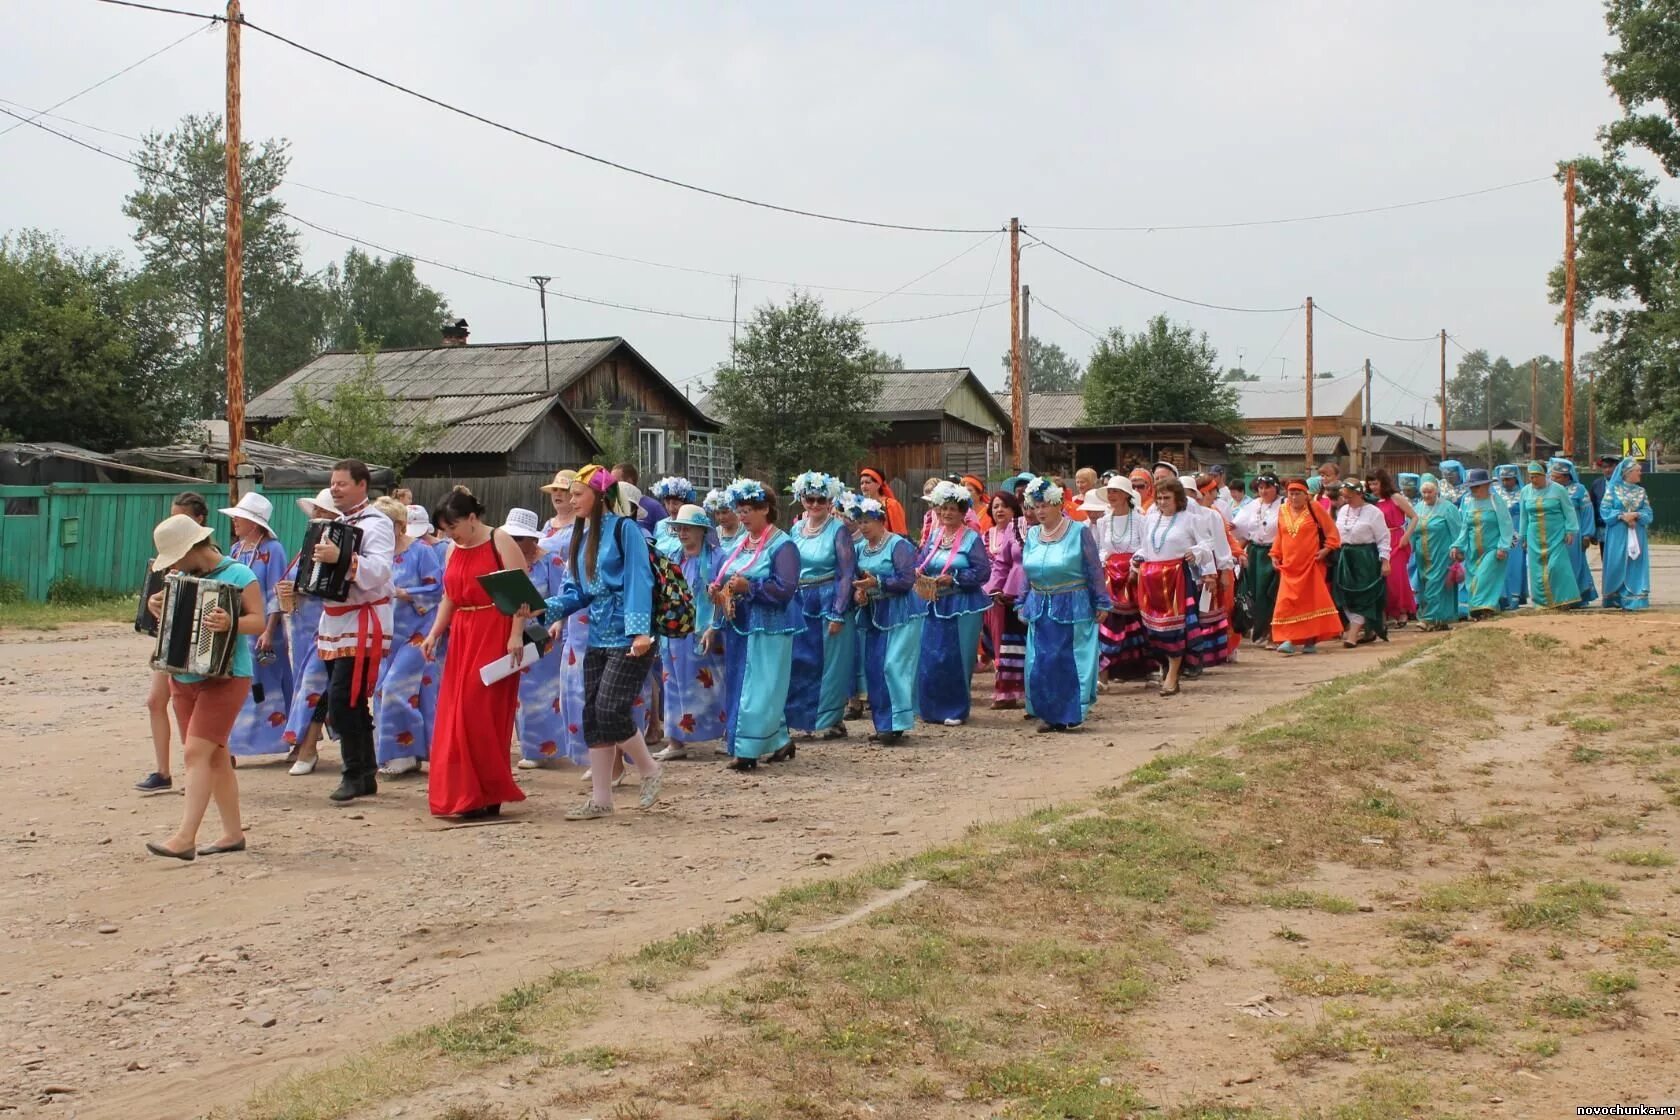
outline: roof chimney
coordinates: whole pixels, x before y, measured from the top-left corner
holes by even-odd
[[[470,333],[467,320],[463,318],[457,320],[453,323],[445,323],[442,328],[442,346],[447,347],[466,346]]]

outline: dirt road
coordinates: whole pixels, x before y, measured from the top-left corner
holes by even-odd
[[[111,625],[42,634],[0,635],[0,930],[0,1115],[91,1117],[190,1117],[242,1099],[256,1084],[437,1018],[558,966],[584,967],[622,949],[748,908],[750,901],[798,880],[845,872],[954,838],[972,823],[1005,818],[1112,783],[1164,745],[1189,741],[1296,695],[1305,685],[1364,668],[1423,639],[1415,630],[1397,634],[1393,644],[1287,660],[1253,650],[1169,700],[1131,685],[1102,697],[1087,731],[1075,736],[1032,735],[1017,714],[978,710],[970,727],[920,729],[912,745],[883,749],[854,740],[804,748],[794,763],[742,777],[710,760],[673,764],[660,807],[588,825],[560,819],[582,791],[574,772],[519,772],[529,798],[502,825],[449,828],[427,816],[423,775],[388,782],[377,799],[338,809],[325,800],[337,777],[329,765],[308,778],[290,778],[278,762],[240,768],[250,852],[176,865],[146,855],[142,843],[168,834],[182,806],[178,796],[143,797],[129,788],[150,763],[143,710],[145,640]]]

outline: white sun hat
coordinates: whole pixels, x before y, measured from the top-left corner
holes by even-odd
[[[434,530],[428,512],[424,506],[412,504],[406,507],[407,513],[407,522],[405,533],[410,539],[419,539],[424,537]]]
[[[540,521],[534,511],[516,507],[509,510],[505,521],[501,528],[508,535],[517,538],[537,539],[541,537]]]
[[[273,531],[270,523],[273,515],[273,507],[271,501],[261,494],[253,492],[243,495],[235,506],[221,509],[218,512],[231,518],[241,518],[254,522],[272,535]]]
[[[1106,493],[1106,488],[1096,487],[1086,493],[1079,507],[1082,512],[1092,512],[1107,513],[1109,509]]]
[[[332,511],[335,517],[337,510],[336,504],[333,498],[330,488],[323,488],[313,499],[301,498],[296,499],[296,504],[306,517],[315,518],[317,509]]]
[[[208,526],[201,525],[188,514],[179,514],[169,517],[154,528],[154,543],[157,553],[152,565],[153,572],[163,572],[175,567],[193,548],[212,538],[214,530]]]

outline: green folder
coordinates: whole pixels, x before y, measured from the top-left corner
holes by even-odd
[[[498,571],[479,577],[479,582],[491,598],[494,604],[503,614],[513,616],[522,606],[527,607],[534,613],[541,613],[545,608],[545,598],[537,589],[524,569],[509,569]]]

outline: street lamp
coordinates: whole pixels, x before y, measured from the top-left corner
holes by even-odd
[[[538,286],[542,318],[542,334],[545,377],[545,392],[552,391],[551,384],[548,333],[546,317],[546,285],[553,277],[541,275],[534,275],[529,278]]]

